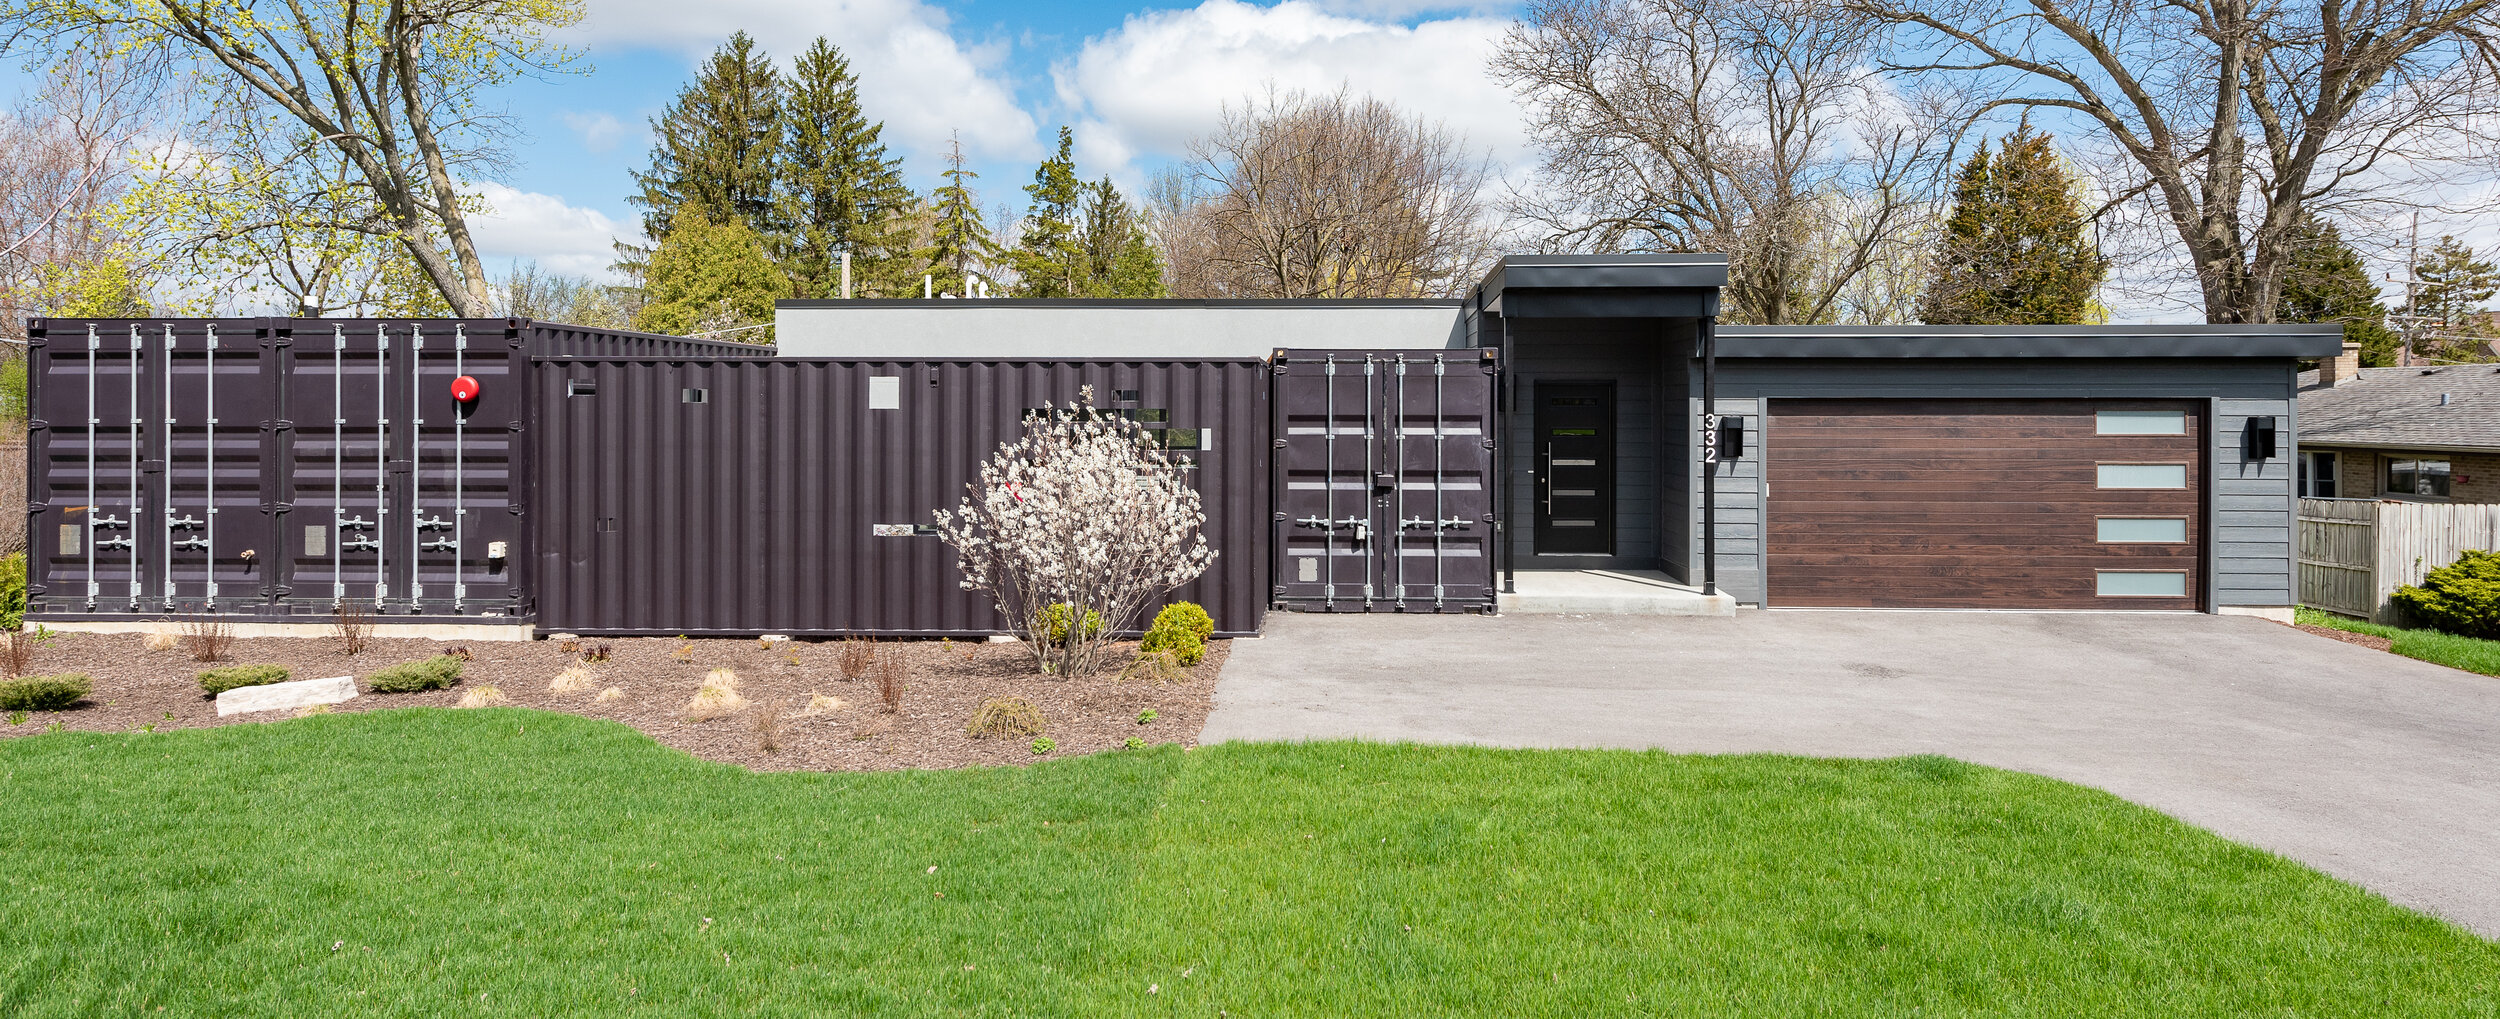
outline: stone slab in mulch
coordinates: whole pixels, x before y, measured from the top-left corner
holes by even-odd
[[[1119,749],[1128,737],[1193,746],[1211,706],[1215,678],[1229,652],[1228,641],[1211,641],[1206,660],[1176,682],[1122,681],[1110,674],[1068,680],[1036,676],[1023,644],[891,640],[882,645],[904,656],[910,676],[899,712],[882,712],[873,682],[841,679],[838,642],[652,638],[589,639],[580,645],[608,645],[611,660],[593,665],[589,688],[568,694],[549,689],[552,680],[580,657],[555,641],[466,644],[471,659],[460,684],[448,690],[405,694],[368,693],[325,710],[347,712],[417,706],[454,707],[492,685],[503,703],[620,721],[695,756],[765,770],[872,770],[1033,763],[1030,738],[973,739],[963,728],[985,700],[1019,696],[1038,707],[1057,746],[1048,758]],[[29,671],[36,673],[86,672],[95,688],[81,705],[58,712],[37,712],[18,725],[0,724],[0,739],[42,732],[53,724],[76,731],[164,730],[230,724],[265,724],[288,716],[263,712],[222,718],[195,678],[206,667],[180,650],[150,651],[139,635],[63,633],[40,644]],[[373,640],[359,655],[344,655],[332,639],[254,638],[235,641],[219,665],[270,663],[288,666],[299,680],[352,673],[360,679],[383,667],[438,654],[452,645],[417,639]],[[695,722],[684,711],[708,672],[732,669],[748,706],[725,717]],[[806,707],[816,694],[835,699],[841,706],[809,715]],[[1136,717],[1150,708],[1158,717],[1141,726]],[[596,696],[611,687],[621,692],[606,702]]]
[[[359,696],[360,692],[353,675],[311,679],[304,679],[234,688],[217,695],[214,700],[217,714],[221,717],[247,713],[286,710],[341,703]]]

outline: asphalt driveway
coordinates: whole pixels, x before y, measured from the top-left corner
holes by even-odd
[[[2194,615],[1748,611],[1733,618],[1336,616],[1271,613],[1267,637],[1235,644],[1203,740],[1373,739],[1534,747],[1660,748],[1682,752],[1776,752],[1832,756],[1937,754],[2089,784],[2368,887],[2394,900],[2500,939],[2500,681],[2320,638],[2259,619]]]

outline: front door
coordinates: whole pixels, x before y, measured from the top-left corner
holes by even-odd
[[[1534,383],[1535,438],[1531,454],[1535,459],[1534,551],[1540,555],[1612,555],[1614,530],[1615,387],[1613,382],[1538,382]]]

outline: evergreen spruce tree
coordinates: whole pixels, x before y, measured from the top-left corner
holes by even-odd
[[[2424,260],[2413,267],[2413,277],[2419,281],[2409,313],[2423,319],[2414,352],[2432,360],[2480,362],[2494,360],[2493,340],[2500,332],[2495,329],[2483,304],[2500,291],[2500,265],[2477,256],[2475,251],[2452,236],[2443,236]]]
[[[882,123],[868,123],[859,106],[856,78],[841,51],[820,37],[796,60],[782,112],[784,146],[776,186],[776,220],[782,229],[771,239],[775,254],[800,297],[834,297],[840,294],[839,252],[851,252],[855,296],[882,297],[917,296],[923,263],[912,249],[908,219],[917,199],[902,178],[899,157],[890,157],[880,140]]]
[[[1155,298],[1169,295],[1163,276],[1163,263],[1138,211],[1123,198],[1108,177],[1085,187],[1081,230],[1076,245],[1082,256],[1074,296],[1118,298]]]
[[[1072,131],[1064,126],[1060,128],[1057,152],[1038,166],[1033,183],[1024,187],[1031,201],[1015,248],[1007,254],[1009,262],[1019,276],[1014,296],[1030,298],[1061,298],[1077,296],[1084,259],[1077,220],[1083,187],[1075,173],[1072,155]]]
[[[774,182],[782,142],[781,105],[784,82],[750,37],[738,31],[709,58],[696,78],[652,123],[654,140],[649,170],[633,173],[638,192],[627,201],[644,209],[644,232],[656,243],[668,236],[684,209],[699,209],[715,223],[734,220],[764,234],[776,233],[773,214]]]
[[[2345,341],[2359,343],[2363,366],[2382,367],[2395,364],[2402,340],[2387,326],[2379,289],[2371,280],[2361,256],[2345,243],[2336,224],[2309,216],[2299,226],[2276,311],[2276,319],[2283,322],[2342,323]]]
[[[715,222],[699,207],[679,211],[674,228],[657,244],[646,264],[643,290],[644,302],[632,319],[635,329],[674,335],[764,325],[724,337],[745,342],[770,343],[775,301],[789,292],[789,281],[768,255],[763,236],[744,223],[734,220]]]
[[[965,168],[959,138],[951,138],[947,169],[940,174],[947,182],[932,193],[930,200],[935,216],[931,246],[923,251],[923,259],[939,277],[937,290],[961,287],[967,275],[987,279],[986,270],[998,252],[975,195],[967,182],[979,175]]]
[[[2060,165],[2048,135],[2032,132],[2026,123],[1990,151],[1985,146],[1961,168],[1955,187],[1955,203],[1930,286],[1921,300],[1920,319],[1931,324],[2082,324],[2098,316],[2096,294],[2109,268],[2089,236],[2079,182]]]

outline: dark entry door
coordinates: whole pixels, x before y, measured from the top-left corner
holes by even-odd
[[[1274,603],[1308,611],[1484,611],[1494,598],[1492,565],[1496,517],[1494,457],[1497,364],[1485,350],[1442,351],[1280,351],[1276,357],[1271,402],[1273,418]]]
[[[1539,382],[1535,383],[1535,446],[1531,451],[1538,472],[1534,524],[1535,552],[1541,555],[1609,555],[1613,552],[1615,461],[1615,385],[1611,382]]]

